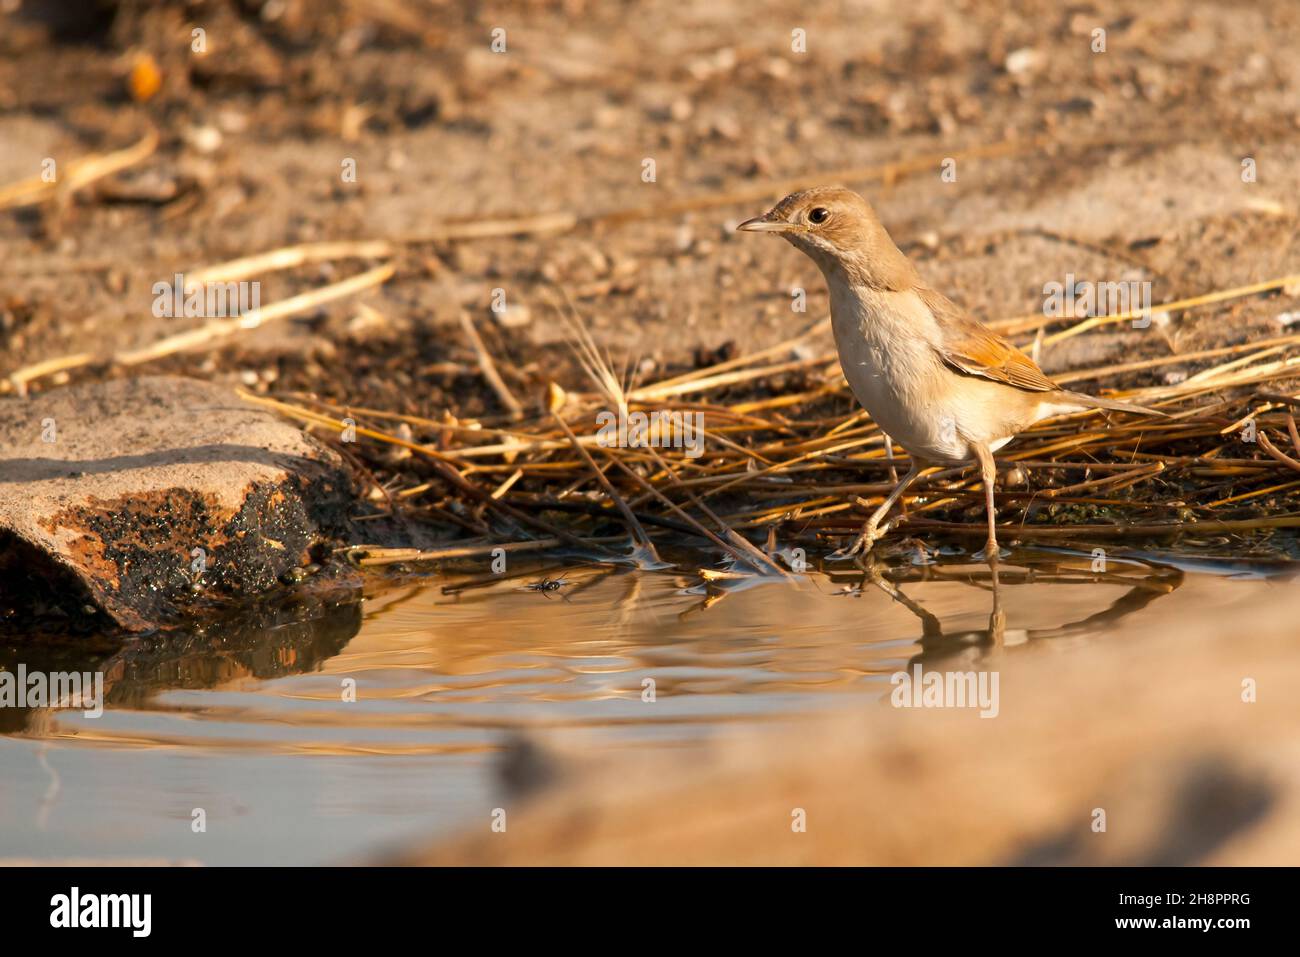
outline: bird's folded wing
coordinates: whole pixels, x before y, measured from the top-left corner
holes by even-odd
[[[981,377],[1028,391],[1054,391],[1060,388],[1046,376],[1031,359],[1004,338],[986,329],[976,320],[941,294],[928,288],[919,288],[915,290],[937,321],[942,336],[937,348],[943,361],[957,372]]]

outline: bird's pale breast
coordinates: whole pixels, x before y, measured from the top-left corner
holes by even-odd
[[[841,366],[853,393],[875,422],[911,455],[933,462],[964,462],[973,458],[972,441],[998,448],[1040,416],[1040,397],[982,379],[954,372],[943,362],[934,344],[939,337],[935,318],[914,293],[880,291],[831,281],[832,323]]]

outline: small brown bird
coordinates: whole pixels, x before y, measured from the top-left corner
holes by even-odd
[[[866,200],[842,187],[819,187],[788,195],[767,213],[738,225],[738,230],[778,233],[819,266],[829,287],[833,331],[842,370],[856,398],[882,430],[910,454],[911,468],[867,522],[852,546],[832,554],[831,559],[848,558],[869,547],[889,530],[881,522],[905,490],[929,464],[979,463],[989,513],[986,558],[997,559],[994,492],[996,472],[993,452],[1040,419],[1090,407],[1152,415],[1164,415],[1154,410],[1065,390],[1056,385],[1020,350],[923,282],[910,260],[897,247]]]

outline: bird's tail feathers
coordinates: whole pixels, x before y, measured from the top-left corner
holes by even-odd
[[[1135,404],[1092,396],[1084,393],[1062,390],[1062,394],[1066,401],[1088,408],[1097,408],[1114,411],[1162,417],[1169,417],[1168,413]]]

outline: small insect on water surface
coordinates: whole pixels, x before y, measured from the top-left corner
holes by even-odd
[[[552,579],[548,577],[544,577],[538,581],[522,586],[522,590],[540,592],[549,597],[549,593],[558,591],[566,585],[572,584],[571,580],[563,579]],[[567,597],[562,594],[561,597]]]

